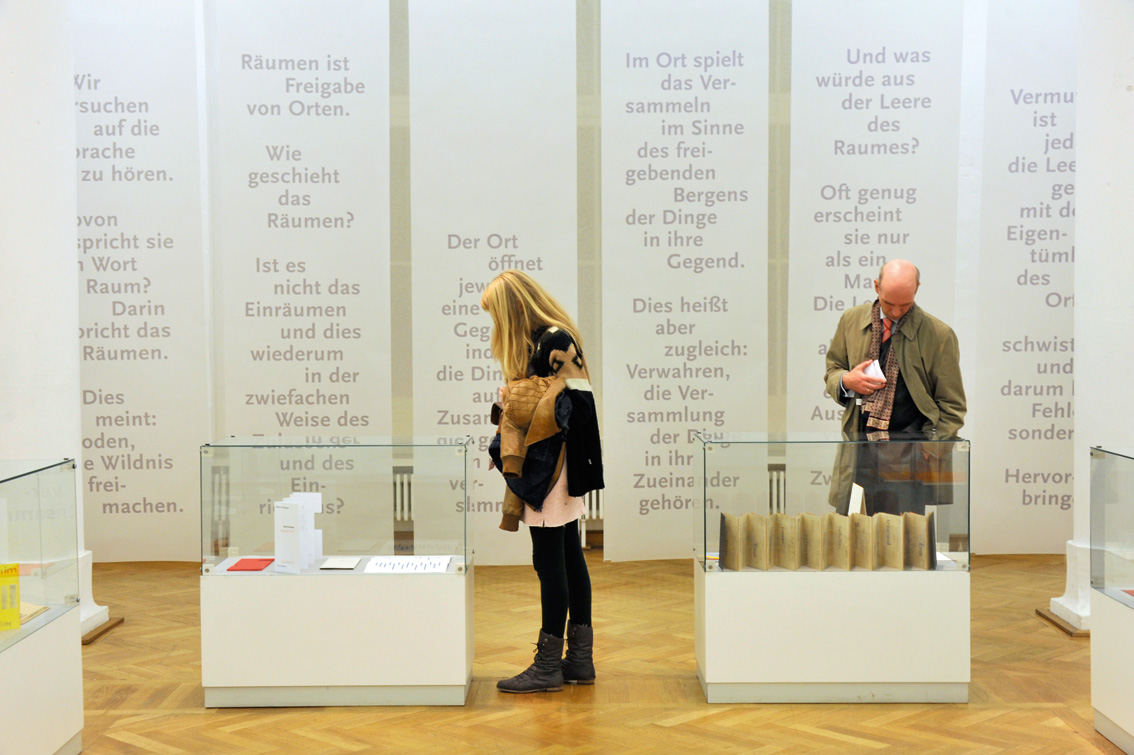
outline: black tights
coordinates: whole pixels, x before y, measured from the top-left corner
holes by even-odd
[[[591,585],[580,538],[578,521],[559,527],[530,527],[533,549],[533,564],[541,582],[542,632],[562,638],[569,610],[572,621],[577,624],[591,625]]]

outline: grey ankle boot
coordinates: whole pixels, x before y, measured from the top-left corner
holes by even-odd
[[[569,621],[567,627],[567,650],[562,665],[563,680],[567,683],[585,685],[594,684],[596,675],[593,663],[593,627],[574,623]]]
[[[541,631],[537,645],[534,662],[527,670],[512,678],[499,681],[497,686],[500,691],[513,693],[550,692],[562,690],[564,679],[560,664],[563,652],[563,638],[554,636]]]

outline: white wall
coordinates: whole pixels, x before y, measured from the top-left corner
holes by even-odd
[[[76,297],[74,131],[70,85],[72,74],[69,2],[20,0],[0,4],[0,91],[5,105],[0,112],[0,248],[3,252],[3,269],[0,275],[0,357],[5,365],[0,370],[0,456],[13,459],[79,456],[78,302]]]
[[[45,460],[80,457],[77,271],[75,261],[75,183],[74,160],[75,129],[71,91],[73,68],[69,1],[17,0],[0,4],[0,93],[4,103],[0,116],[0,272],[0,458]],[[82,505],[77,506],[78,547],[82,557],[82,619],[84,632],[105,621],[106,609],[95,606],[90,595],[90,553],[84,550]]]
[[[1076,317],[1076,441],[1074,449],[1075,495],[1073,540],[1067,544],[1068,572],[1066,595],[1052,601],[1052,611],[1078,626],[1089,626],[1089,543],[1090,446],[1128,448],[1134,446],[1134,429],[1126,403],[1132,358],[1127,344],[1134,327],[1134,296],[1130,295],[1134,276],[1134,225],[1130,221],[1130,208],[1134,200],[1134,151],[1131,147],[1134,114],[1134,5],[1123,0],[1084,0],[1080,3],[1078,91],[1079,154],[1078,177],[1078,256],[1075,267]]]
[[[5,102],[27,102],[2,114],[4,177],[20,177],[3,185],[2,226],[4,273],[0,286],[5,321],[21,325],[4,331],[4,359],[19,368],[0,371],[0,387],[20,401],[6,401],[0,409],[0,449],[16,444],[31,453],[27,438],[34,438],[50,454],[78,454],[78,374],[74,250],[74,167],[69,146],[74,143],[70,49],[60,30],[68,27],[67,4],[16,2],[0,7]],[[1126,96],[1124,85],[1100,61],[1110,48],[1094,40],[1114,39],[1113,57],[1124,61],[1123,36],[1112,31],[1112,15],[1119,29],[1126,4],[1093,2],[1086,5],[1081,42],[1092,70],[1079,75],[1085,103],[1110,122],[1089,123],[1080,115],[1083,173],[1081,194],[1096,195],[1124,182],[1122,155],[1108,146],[1090,153],[1089,141],[1111,146],[1125,132],[1122,119],[1108,116],[1112,96]],[[1100,200],[1080,211],[1083,229],[1075,283],[1079,307],[1088,307],[1091,320],[1120,321],[1122,296],[1100,297],[1097,292],[1124,279],[1123,233],[1120,196],[1112,211]],[[1078,453],[1085,453],[1086,444],[1113,441],[1093,436],[1106,432],[1120,440],[1123,426],[1107,395],[1118,395],[1105,380],[1118,381],[1113,375],[1088,376],[1092,349],[1105,348],[1080,327],[1078,334],[1081,408],[1075,422]],[[997,356],[981,352],[972,334],[973,268],[961,262],[980,258],[971,247],[958,251],[956,311],[970,393],[980,390],[980,364]],[[1085,540],[1086,458],[1077,456],[1075,493],[1080,506],[1075,515],[1075,541]],[[962,211],[974,209],[970,193],[979,182],[980,162],[961,165]],[[979,420],[973,419],[974,454],[997,454],[997,438],[986,436]],[[983,68],[966,64],[964,90],[971,101],[978,100]],[[964,2],[966,16],[965,45],[972,46],[973,19],[986,12],[983,2]],[[1059,522],[1050,539],[1056,549],[1069,532],[1069,522]],[[190,501],[199,493],[178,481],[176,494]],[[187,515],[185,525],[191,532],[181,538],[190,543],[196,536],[197,520]],[[961,125],[967,145],[980,141],[967,122]],[[607,427],[607,445],[624,442],[613,427]],[[1114,360],[1113,352],[1094,352],[1095,362]],[[1011,518],[1011,526],[1029,526],[1028,517]],[[197,460],[187,453],[177,463],[192,466]],[[400,364],[414,355],[395,353],[393,362]],[[42,114],[54,111],[58,120],[45,124]],[[579,319],[601,320],[598,313],[584,312]],[[113,536],[113,518],[100,525]],[[966,47],[966,62],[980,57]],[[974,532],[974,545],[980,550],[980,532]],[[973,509],[983,504],[974,492]],[[1085,225],[1092,222],[1105,224],[1092,230]],[[407,126],[395,118],[394,130]],[[391,220],[408,226],[406,217]],[[57,397],[70,395],[74,405]],[[814,374],[822,374],[819,357]],[[608,507],[623,503],[611,498]],[[210,439],[193,437],[192,444]],[[52,451],[59,444],[70,450]],[[612,247],[602,253],[618,254]]]

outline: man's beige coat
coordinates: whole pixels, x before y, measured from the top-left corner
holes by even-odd
[[[928,419],[923,429],[930,438],[945,439],[956,436],[963,424],[967,407],[960,369],[958,340],[952,328],[916,306],[893,338],[892,348],[898,360],[899,369],[917,409]],[[826,390],[836,401],[840,400],[839,389],[842,376],[867,358],[871,340],[871,309],[874,302],[866,302],[844,312],[826,355]],[[855,448],[844,444],[837,455],[829,503],[844,512],[854,477]],[[842,429],[845,436],[854,437],[857,433],[861,411],[856,401],[852,400],[847,403],[842,419]]]

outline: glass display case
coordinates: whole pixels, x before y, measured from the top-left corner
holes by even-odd
[[[1134,656],[1134,448],[1095,448],[1090,451],[1091,638],[1091,695],[1095,728],[1127,753],[1134,753]]]
[[[845,569],[855,571],[891,569],[967,570],[969,565],[969,440],[941,440],[893,435],[887,440],[845,439],[841,435],[733,433],[697,436],[701,450],[702,538],[693,548],[708,570]],[[869,537],[871,548],[865,549],[863,539]],[[862,517],[850,517],[851,509]],[[874,515],[887,513],[892,519]]]
[[[708,702],[966,702],[970,678],[969,441],[905,437],[865,440],[809,434],[701,434],[700,492],[694,549],[695,647],[699,679]],[[871,652],[858,652],[865,640]]]
[[[206,707],[324,706],[329,705],[463,705],[470,688],[473,656],[473,549],[467,532],[469,438],[304,438],[254,437],[227,439],[201,447],[202,527],[201,619],[202,677]]]
[[[75,468],[73,459],[42,461],[0,461],[0,708],[4,731],[0,735],[0,751],[16,753],[50,752],[65,755],[81,752],[84,717],[79,592],[78,538]]]
[[[0,630],[0,652],[25,639],[77,605],[79,592],[78,549],[75,493],[74,460],[67,459],[56,461],[0,461],[0,627],[8,627]],[[4,621],[5,615],[15,617],[15,622]]]
[[[1100,448],[1091,448],[1091,504],[1090,508],[1091,554],[1091,587],[1134,610],[1134,448],[1119,451]]]
[[[234,574],[276,556],[276,505],[298,495],[314,496],[318,510],[313,523],[320,536],[318,559],[299,570],[305,574],[329,571],[363,573],[380,562],[389,568],[408,568],[412,562],[435,569],[448,556],[445,569],[460,572],[471,558],[465,515],[469,438],[443,439],[340,438],[332,440],[271,437],[236,437],[201,446],[202,574],[211,575]],[[281,573],[270,564],[262,571]],[[343,568],[356,559],[356,567]]]

